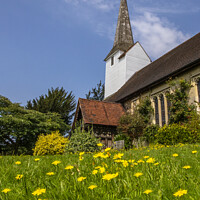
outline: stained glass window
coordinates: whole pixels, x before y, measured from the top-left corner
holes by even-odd
[[[158,126],[159,124],[159,118],[158,105],[158,98],[156,97],[154,98],[155,110],[155,121]]]

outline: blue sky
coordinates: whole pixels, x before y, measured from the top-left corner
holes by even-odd
[[[101,80],[104,82],[105,66],[104,59],[112,47],[113,43],[119,8],[120,0],[0,0],[0,95],[8,97],[11,101],[21,103],[25,105],[27,101],[46,93],[49,88],[64,87],[66,91],[72,91],[76,98],[80,97],[84,98],[86,93]],[[139,41],[152,59],[155,60],[168,51],[184,41],[198,33],[200,30],[199,22],[200,16],[200,0],[145,0],[127,0],[133,30],[134,42]]]

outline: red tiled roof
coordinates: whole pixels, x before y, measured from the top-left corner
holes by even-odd
[[[94,124],[112,126],[117,126],[119,122],[120,117],[125,113],[125,111],[122,105],[119,103],[102,102],[102,101],[91,100],[79,98],[77,110],[76,114],[80,108],[82,114],[84,123],[87,124]],[[76,121],[76,117],[75,115],[75,119]]]

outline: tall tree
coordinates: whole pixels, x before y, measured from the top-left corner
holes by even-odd
[[[48,90],[48,94],[42,95],[38,98],[28,101],[27,104],[26,108],[31,110],[35,110],[44,113],[53,112],[57,113],[61,115],[61,117],[67,125],[70,125],[72,117],[73,117],[74,113],[75,112],[73,112],[76,106],[75,97],[72,93],[73,92],[66,92],[63,87],[60,89],[58,88],[54,89],[52,88]]]
[[[3,152],[13,154],[19,154],[23,153],[27,154],[31,154],[38,136],[42,133],[47,135],[53,131],[59,130],[63,135],[69,128],[64,122],[61,118],[59,114],[55,113],[42,113],[37,111],[31,110],[27,110],[23,107],[16,103],[13,103],[8,99],[0,95],[0,153]]]
[[[105,87],[104,89],[104,84],[102,84],[101,80],[99,84],[97,84],[97,85],[94,89],[93,87],[91,91],[90,89],[87,95],[86,93],[86,98],[89,99],[98,100],[102,101],[104,98],[104,93]]]

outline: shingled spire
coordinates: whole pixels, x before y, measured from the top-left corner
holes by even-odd
[[[128,9],[127,2],[126,0],[121,0],[119,12],[118,20],[115,37],[114,44],[112,49],[109,53],[105,59],[105,62],[116,50],[120,50],[125,51],[129,49],[134,43],[133,38],[131,26],[130,22]]]

